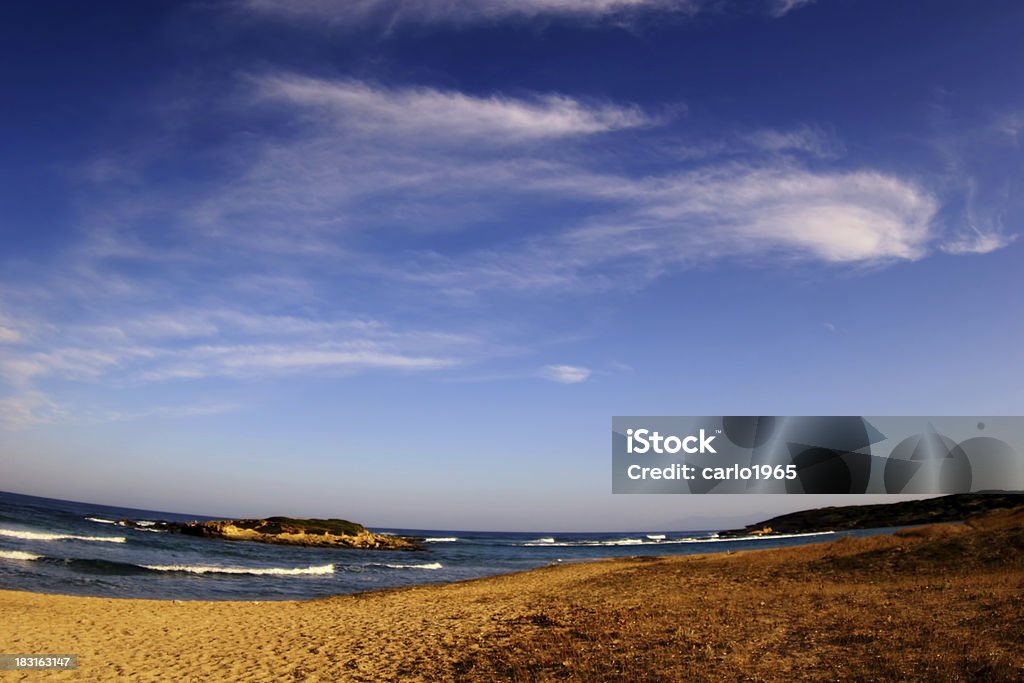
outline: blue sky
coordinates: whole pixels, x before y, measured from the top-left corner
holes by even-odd
[[[611,496],[609,438],[612,414],[1019,414],[1024,410],[1021,242],[1024,118],[1023,5],[1010,1],[720,0],[362,0],[355,2],[242,0],[216,3],[7,3],[0,27],[0,86],[4,94],[0,163],[0,446],[4,490],[195,513],[333,515],[382,526],[513,529],[710,528],[836,500],[786,496]]]

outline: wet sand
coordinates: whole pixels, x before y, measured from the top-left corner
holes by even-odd
[[[914,528],[893,536],[843,540],[795,548],[683,557],[626,559],[567,565],[460,583],[414,587],[308,601],[250,603],[125,600],[0,591],[0,653],[77,653],[80,667],[77,672],[0,672],[0,680],[98,680],[183,681],[578,680],[945,680],[1024,680],[1024,511],[992,514],[973,524]]]

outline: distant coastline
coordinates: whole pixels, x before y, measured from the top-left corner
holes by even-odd
[[[826,507],[789,513],[748,525],[743,528],[720,532],[721,537],[740,537],[753,534],[758,535],[841,531],[857,529],[871,529],[963,521],[973,516],[991,511],[1018,507],[1024,504],[1024,492],[993,492],[985,493],[956,494],[926,499],[883,504]]]

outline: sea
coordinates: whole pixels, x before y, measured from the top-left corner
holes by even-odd
[[[758,538],[720,538],[715,530],[646,530],[626,533],[498,532],[454,530],[371,529],[376,532],[423,537],[425,551],[384,551],[297,547],[199,538],[164,532],[150,527],[153,522],[205,520],[211,517],[106,506],[0,492],[0,588],[69,595],[186,600],[240,600],[251,601],[305,599],[420,584],[457,581],[514,572],[556,564],[629,556],[682,555],[789,546],[827,541],[846,535],[869,535],[891,531],[887,529],[767,536]],[[133,520],[138,526],[121,525],[122,520]]]

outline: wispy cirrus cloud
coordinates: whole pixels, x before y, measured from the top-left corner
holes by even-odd
[[[23,333],[0,318],[0,343],[11,343],[19,341],[23,338]]]
[[[65,324],[54,328],[53,334],[21,349],[9,349],[0,365],[0,377],[12,386],[29,387],[46,378],[85,381],[101,379],[125,383],[182,377],[197,378],[224,376],[258,377],[289,372],[362,369],[427,370],[448,367],[460,363],[453,350],[471,348],[477,340],[447,333],[398,332],[382,324],[364,321],[329,321],[217,311],[185,311],[176,320],[170,313],[139,320],[92,322],[87,325]],[[214,322],[196,326],[195,321],[227,320],[239,325],[225,327]]]
[[[255,80],[258,95],[303,117],[316,113],[300,135],[268,141],[243,176],[206,200],[194,215],[222,235],[239,234],[229,226],[243,220],[249,246],[262,243],[272,250],[294,248],[308,240],[343,259],[351,234],[375,226],[414,233],[465,230],[531,204],[577,205],[574,222],[519,232],[520,239],[501,243],[501,261],[546,263],[535,252],[558,248],[560,266],[544,270],[515,266],[521,280],[541,287],[571,280],[590,267],[613,258],[649,259],[654,270],[688,261],[687,255],[700,248],[703,259],[752,254],[767,249],[788,257],[847,263],[920,258],[937,236],[929,224],[938,200],[918,184],[876,171],[815,170],[778,154],[795,150],[826,161],[842,155],[842,144],[813,126],[782,131],[759,129],[743,137],[759,156],[744,162],[727,162],[711,156],[690,164],[690,170],[637,177],[600,171],[589,161],[587,150],[598,144],[593,136],[652,124],[659,119],[631,105],[589,105],[555,94],[528,99],[468,96],[430,89],[389,89],[346,80],[334,81],[277,75]],[[488,263],[487,249],[457,255],[430,251],[410,254],[408,274],[421,283],[444,279],[449,264],[463,273],[500,275],[510,269]],[[374,265],[373,254],[361,254],[360,265],[384,276],[393,271],[394,259]],[[573,154],[566,156],[556,144],[571,139]],[[542,136],[548,141],[542,148],[529,143]],[[473,267],[458,265],[462,258],[476,262]],[[500,141],[494,149],[480,139]]]
[[[932,221],[939,203],[931,193],[907,181],[874,172],[813,172],[795,165],[759,166],[728,164],[660,178],[583,177],[551,179],[550,184],[585,198],[607,201],[606,209],[577,226],[454,257],[431,256],[405,263],[393,276],[439,287],[469,289],[572,290],[640,287],[659,275],[721,260],[772,261],[779,265],[797,261],[853,265],[923,258],[938,237]]]
[[[844,144],[834,135],[828,133],[817,127],[806,125],[785,130],[771,129],[762,129],[753,131],[745,135],[744,139],[754,147],[763,151],[783,153],[795,152],[805,154],[823,159],[833,159],[841,157],[845,151]]]
[[[451,24],[458,25],[502,21],[531,20],[549,18],[582,21],[625,21],[655,14],[689,17],[702,12],[714,12],[731,5],[745,11],[752,11],[779,18],[816,0],[757,0],[752,3],[739,0],[386,0],[241,0],[236,6],[243,11],[259,16],[292,21],[325,23],[334,27],[364,26],[369,23],[387,27],[406,24]]]
[[[66,413],[62,407],[42,392],[33,390],[23,392],[13,395],[0,397],[0,428],[19,430],[38,424],[60,420],[66,417]]]
[[[421,145],[443,140],[468,141],[503,146],[509,143],[606,132],[651,125],[658,119],[640,111],[638,107],[595,103],[589,104],[565,95],[543,94],[527,98],[514,98],[500,95],[478,96],[426,87],[390,88],[350,79],[333,80],[288,74],[254,78],[257,95],[320,114],[321,123],[336,127],[347,135],[357,132],[387,136],[417,137]]]
[[[367,371],[430,372],[458,366],[477,353],[478,340],[445,332],[402,332],[375,321],[359,320],[334,321],[228,310],[181,309],[148,316],[126,316],[101,319],[91,318],[86,322],[53,324],[37,334],[31,343],[9,345],[0,359],[0,388],[8,393],[0,401],[0,423],[13,429],[59,420],[95,422],[143,417],[185,417],[207,413],[192,406],[160,406],[144,409],[112,409],[65,405],[53,396],[69,385],[95,385],[123,389],[179,381],[222,379],[237,381],[302,375],[337,376]],[[237,401],[200,404],[238,407]]]
[[[847,161],[839,137],[811,124],[783,129],[722,130],[718,139],[705,135],[705,153],[647,167],[633,146],[657,150],[670,116],[627,103],[588,100],[559,93],[468,93],[425,86],[389,85],[346,78],[328,79],[278,71],[243,77],[218,114],[246,132],[203,154],[219,159],[222,171],[198,186],[151,181],[145,158],[136,158],[128,190],[116,172],[87,178],[90,201],[78,243],[71,245],[44,277],[9,284],[5,291],[21,311],[47,311],[75,302],[74,315],[57,315],[45,326],[9,317],[0,319],[0,379],[16,390],[8,413],[60,414],[43,399],[69,381],[126,387],[195,380],[341,375],[360,372],[457,373],[534,329],[529,306],[539,298],[639,289],[666,274],[728,261],[782,268],[800,262],[847,268],[921,259],[940,249],[955,254],[987,252],[1010,243],[985,229],[964,235],[936,220],[943,202],[941,187]],[[503,329],[476,329],[477,309],[497,302],[525,312]],[[587,380],[588,368],[552,364],[541,372],[548,379],[570,383]],[[519,373],[535,377],[537,364],[526,347]],[[166,165],[167,142],[152,166]]]
[[[591,375],[593,371],[585,367],[561,364],[545,365],[542,372],[545,378],[555,382],[566,384],[575,384],[585,382]]]
[[[1016,235],[1007,234],[1001,231],[971,229],[963,231],[955,237],[943,243],[940,248],[945,252],[953,255],[976,254],[987,254],[1008,246],[1016,240]]]
[[[333,2],[320,0],[244,0],[238,4],[243,10],[263,16],[302,21],[325,21],[335,25],[363,24],[369,21],[390,25],[405,23],[448,23],[461,24],[513,19],[531,19],[541,17],[563,17],[588,19],[603,18],[644,11],[665,11],[688,15],[693,14],[710,4],[709,0],[487,0],[483,2],[476,0],[338,0]]]
[[[816,2],[816,0],[773,0],[769,10],[771,16],[781,17],[793,11]]]
[[[1018,133],[1024,118],[1018,110],[989,115],[988,121],[965,126],[957,122],[951,94],[940,89],[931,105],[931,124],[933,131],[927,142],[942,161],[944,168],[937,182],[943,189],[947,205],[942,219],[946,227],[940,239],[939,250],[952,255],[986,254],[1008,247],[1016,241],[1018,234],[1012,225],[1006,225],[1006,217],[1022,209],[1016,178],[1012,170],[1019,165]]]

